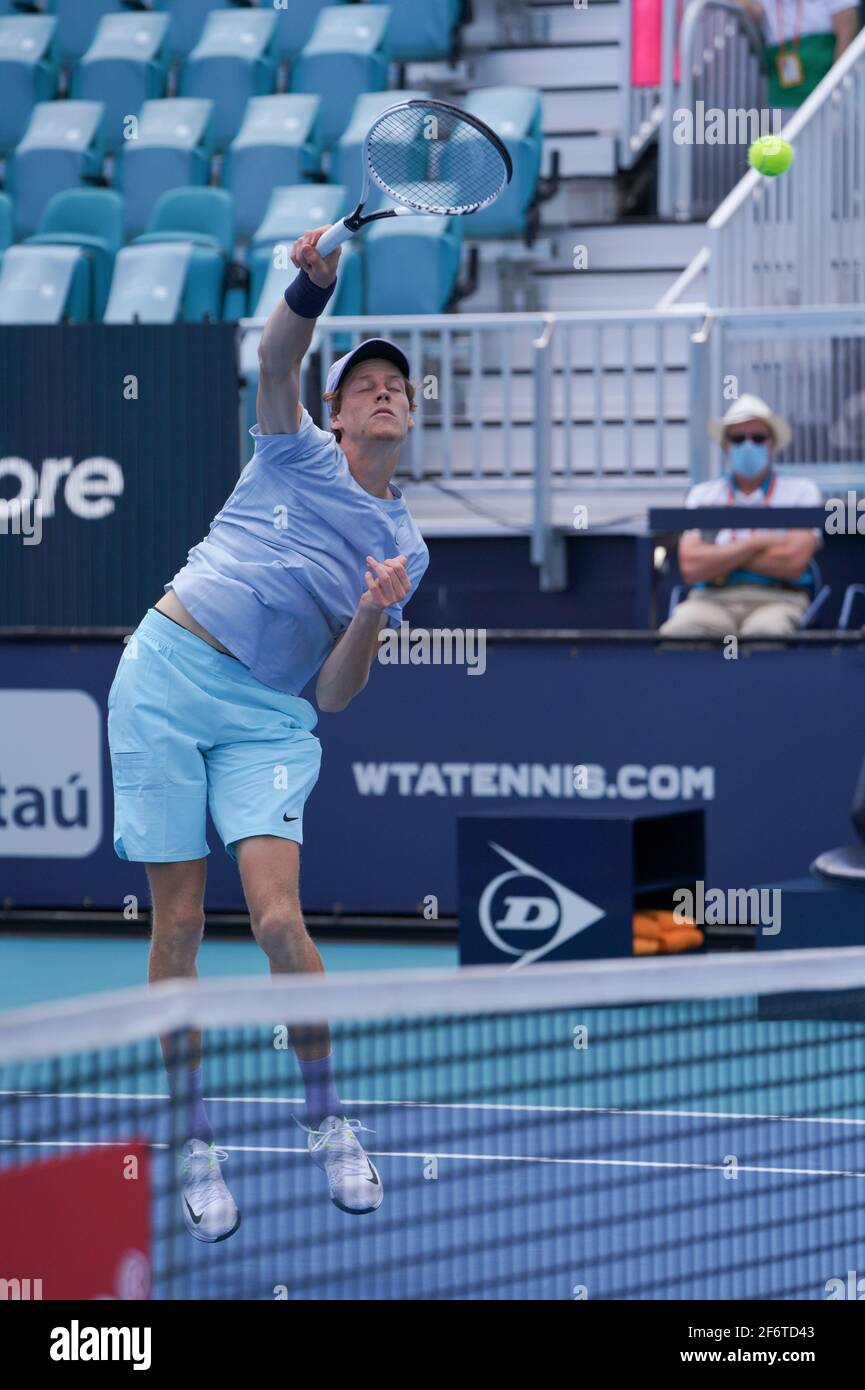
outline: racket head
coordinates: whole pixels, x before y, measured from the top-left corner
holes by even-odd
[[[512,179],[513,169],[510,155],[500,138],[480,119],[448,103],[433,99],[414,98],[387,108],[374,122],[365,136],[363,153],[364,183],[372,182],[396,203],[418,213],[445,215],[468,215],[492,204]]]

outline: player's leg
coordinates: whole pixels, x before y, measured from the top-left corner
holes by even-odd
[[[185,1225],[194,1238],[209,1243],[220,1242],[235,1232],[241,1222],[237,1206],[222,1176],[220,1165],[228,1155],[214,1146],[214,1137],[203,1099],[201,1064],[201,1034],[191,1030],[161,1038],[169,1091],[177,1120],[175,1137],[180,1147],[181,1206]],[[195,979],[197,955],[203,932],[206,860],[147,864],[152,906],[152,933],[147,979],[152,984],[171,979]]]
[[[206,645],[156,612],[149,612],[139,626],[119,666],[109,698],[109,739],[114,779],[114,844],[120,859],[146,864],[151,892],[153,929],[149,968],[150,983],[172,978],[194,978],[196,957],[202,934],[205,875],[207,780],[201,745],[207,738],[210,704],[206,678]],[[174,1134],[181,1152],[182,1210],[187,1227],[198,1240],[215,1241],[230,1235],[239,1222],[238,1211],[219,1173],[224,1151],[215,1149],[201,1094],[200,1037],[187,1033],[162,1042],[178,1132]]]
[[[309,1132],[308,1143],[312,1158],[326,1171],[332,1200],[343,1210],[352,1214],[370,1213],[382,1203],[381,1178],[356,1137],[361,1122],[347,1118],[337,1090],[329,1027],[323,1023],[289,1029],[302,1074],[305,1094],[305,1121]],[[272,974],[323,973],[322,960],[304,924],[299,897],[299,845],[291,840],[274,836],[252,836],[234,844],[254,936],[268,958]]]
[[[148,965],[148,980],[150,984],[172,979],[193,979],[197,977],[196,960],[204,929],[204,892],[206,876],[206,859],[175,863],[154,863],[146,865],[151,894],[151,941]],[[213,1137],[201,1096],[200,1068],[201,1064],[201,1034],[191,1030],[181,1037],[167,1036],[160,1039],[172,1097],[185,1106],[185,1139],[196,1137],[210,1143]]]

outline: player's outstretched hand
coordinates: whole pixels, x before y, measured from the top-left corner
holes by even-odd
[[[360,601],[360,606],[369,606],[382,610],[407,597],[411,587],[406,568],[406,555],[401,555],[380,562],[370,556],[365,557],[370,567],[365,574],[367,589]]]
[[[341,251],[339,247],[328,256],[323,258],[318,253],[315,248],[318,241],[329,228],[331,224],[303,233],[295,242],[292,249],[291,258],[296,268],[304,270],[314,284],[323,289],[328,288],[335,279]]]

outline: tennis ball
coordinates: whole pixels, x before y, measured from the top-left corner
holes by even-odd
[[[793,162],[794,154],[793,147],[786,141],[776,136],[765,135],[756,140],[750,147],[748,153],[748,161],[751,167],[764,175],[776,176],[788,170]]]

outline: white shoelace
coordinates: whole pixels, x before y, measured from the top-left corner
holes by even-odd
[[[334,1168],[334,1176],[338,1179],[354,1175],[366,1175],[369,1169],[369,1161],[361,1145],[354,1135],[359,1131],[375,1133],[360,1121],[345,1118],[339,1127],[321,1131],[300,1124],[310,1134],[316,1136],[310,1151],[316,1153],[325,1148],[328,1150],[328,1158],[334,1160],[327,1166]]]
[[[214,1200],[222,1200],[224,1183],[218,1170],[212,1170],[211,1162],[214,1158],[220,1163],[225,1162],[229,1156],[226,1150],[211,1145],[206,1152],[188,1156],[185,1160],[182,1173],[190,1188],[194,1190],[196,1198],[200,1198],[201,1210]]]

